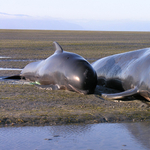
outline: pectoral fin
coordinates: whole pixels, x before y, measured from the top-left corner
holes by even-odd
[[[103,97],[106,99],[122,99],[128,96],[131,96],[136,94],[140,92],[139,91],[137,87],[136,87],[132,89],[130,89],[128,90],[123,92],[111,94],[102,94],[102,98]]]

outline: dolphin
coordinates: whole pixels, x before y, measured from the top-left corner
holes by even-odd
[[[145,99],[149,101],[150,101],[150,48],[143,48],[145,49],[141,49],[114,55],[108,56],[100,59],[91,64],[92,66],[95,70],[97,74],[98,82],[98,84],[104,86],[109,87],[114,89],[118,89],[121,91],[118,93],[111,93],[113,94],[102,93],[102,96],[107,99],[122,99],[129,96],[137,96],[141,98],[143,97]]]
[[[64,51],[60,45],[56,42],[53,42],[56,50],[54,54],[47,58],[47,59],[30,63],[24,67],[24,68],[19,75],[20,76],[13,76],[5,78],[7,79],[15,79],[20,78],[40,84],[43,88],[43,85],[50,87],[52,87],[52,89],[64,89],[77,92],[83,94],[87,94],[94,93],[95,88],[97,84],[97,75],[95,71],[92,67],[89,62],[79,55],[74,53]]]

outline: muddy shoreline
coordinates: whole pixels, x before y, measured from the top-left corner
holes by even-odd
[[[1,91],[0,106],[1,115],[0,113],[0,126],[37,125],[54,125],[59,124],[82,123],[90,123],[113,122],[127,122],[146,121],[150,121],[150,111],[149,102],[132,99],[126,99],[122,101],[118,100],[114,101],[113,99],[112,101],[104,100],[100,95],[101,92],[105,92],[109,93],[112,92],[116,92],[110,89],[98,86],[97,87],[94,94],[88,95],[83,95],[73,92],[60,90],[54,91],[44,89],[40,89],[34,85],[32,85],[21,82],[21,84],[15,84],[9,81],[10,82],[1,82],[0,87]]]
[[[94,94],[88,95],[81,95],[75,92],[63,91],[52,91],[45,89],[40,89],[34,85],[21,83],[16,85],[14,82],[7,82],[0,80],[0,126],[45,125],[65,124],[76,123],[89,123],[112,122],[125,122],[146,121],[150,121],[150,111],[149,102],[137,100],[131,97],[122,101],[105,100],[101,97],[101,93],[108,93],[115,92],[114,90],[97,86]],[[99,58],[113,54],[148,47],[150,47],[149,38],[150,40],[150,33],[142,32],[98,32],[66,31],[41,31],[9,30],[0,30],[0,61],[0,68],[17,68],[21,69],[32,60],[39,60],[44,59],[53,54],[54,50],[52,43],[54,41],[58,41],[64,50],[76,53],[86,58],[91,62]],[[13,71],[0,70],[0,76],[8,76],[21,73],[19,71],[11,70]]]

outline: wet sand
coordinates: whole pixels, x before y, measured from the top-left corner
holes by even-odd
[[[104,92],[110,93],[116,91],[106,88],[97,86],[94,94],[88,95],[81,95],[75,92],[63,91],[53,91],[45,89],[40,89],[34,85],[28,84],[13,84],[13,82],[5,82],[1,80],[0,83],[0,125],[12,125],[10,126],[19,125],[48,125],[57,124],[80,123],[116,122],[127,122],[144,121],[150,119],[150,113],[149,102],[138,100],[131,98],[126,99],[123,101],[111,101],[105,100],[101,97],[101,93]],[[0,68],[17,68],[21,69],[33,60],[45,59],[55,52],[52,43],[53,41],[57,41],[63,48],[66,51],[74,52],[81,55],[92,62],[96,59],[113,54],[148,47],[150,47],[149,39],[150,37],[150,33],[142,32],[105,32],[59,31],[45,31],[11,30],[0,30]],[[0,70],[0,76],[7,76],[21,73],[18,71]]]

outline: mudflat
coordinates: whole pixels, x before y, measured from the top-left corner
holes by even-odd
[[[41,89],[31,84],[11,82],[12,81],[6,82],[2,80],[0,82],[0,125],[45,125],[56,124],[79,123],[92,123],[105,122],[150,121],[150,113],[149,102],[137,100],[132,98],[126,99],[122,101],[106,100],[101,97],[101,92],[109,92],[107,93],[115,92],[115,90],[110,89],[98,86],[97,87],[94,94],[87,95],[83,95],[73,92],[60,90],[56,91],[52,91],[48,89]],[[0,68],[22,68],[30,62],[47,58],[54,53],[53,41],[57,41],[63,48],[66,51],[77,53],[85,58],[90,62],[92,62],[100,58],[110,55],[125,52],[142,48],[150,47],[150,32],[112,32],[90,31],[72,31],[28,30],[0,30]],[[0,76],[8,76],[21,73],[19,71],[13,71],[0,70]]]

